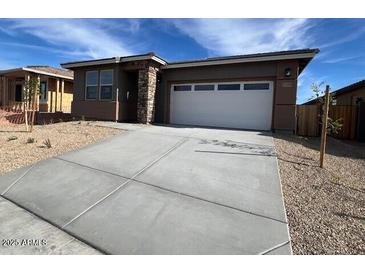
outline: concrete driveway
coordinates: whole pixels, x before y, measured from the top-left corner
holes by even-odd
[[[117,136],[62,156],[42,161],[32,166],[17,170],[0,178],[0,193],[6,198],[55,225],[101,251],[110,254],[290,254],[291,250],[276,158],[272,138],[269,133],[246,131],[187,127],[145,126],[126,124],[102,123],[102,125],[119,127],[128,130]]]

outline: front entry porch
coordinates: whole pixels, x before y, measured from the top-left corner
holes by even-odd
[[[94,66],[75,69],[75,74],[80,75],[75,84],[75,90],[74,99],[72,103],[72,115],[89,119],[100,120],[106,120],[118,122],[136,122],[146,124],[154,121],[155,111],[155,95],[158,91],[159,87],[159,66],[153,61],[140,60],[132,62],[125,62],[105,65],[99,68]]]
[[[15,69],[0,73],[0,107],[4,110],[19,112],[17,111],[24,111],[24,105],[26,90],[26,82],[34,78],[38,80],[40,89],[40,93],[35,102],[36,111],[45,112],[62,112],[71,113],[71,104],[73,96],[73,82],[65,79],[57,77],[51,77],[47,75],[29,72],[22,69]]]

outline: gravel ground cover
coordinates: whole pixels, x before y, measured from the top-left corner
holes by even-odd
[[[20,167],[29,165],[40,160],[56,156],[75,149],[79,148],[110,136],[118,134],[122,131],[117,129],[94,126],[88,122],[83,121],[77,122],[73,121],[39,126],[35,126],[32,133],[25,132],[25,125],[14,125],[10,126],[4,125],[0,126],[0,175]],[[47,147],[46,140],[50,141],[51,148]]]
[[[328,139],[324,170],[319,167],[319,154],[320,138],[305,138],[291,135],[275,134],[275,144],[278,155],[280,173],[292,244],[294,254],[365,254],[365,145],[353,142],[343,142],[332,138]]]

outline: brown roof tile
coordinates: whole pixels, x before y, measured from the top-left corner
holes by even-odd
[[[73,77],[73,71],[69,70],[47,66],[27,66],[27,68],[28,68],[40,71],[47,73],[57,74],[58,75],[68,77]]]

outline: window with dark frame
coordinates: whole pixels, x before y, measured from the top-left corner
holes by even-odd
[[[240,84],[218,84],[218,90],[221,91],[229,91],[240,90]]]
[[[174,85],[173,90],[176,91],[191,91],[192,89],[192,85]]]
[[[113,94],[113,70],[104,70],[100,71],[100,100],[112,100]]]
[[[270,88],[270,84],[268,83],[246,83],[248,84],[244,84],[244,90],[269,90]]]
[[[172,85],[173,91],[214,91],[216,90],[219,91],[230,91],[253,90],[270,90],[270,83],[266,82],[246,83],[239,83],[235,82],[237,83],[220,83],[192,84],[186,84]]]
[[[98,72],[96,71],[89,71],[87,72],[86,73],[86,99],[92,100],[96,100],[97,98],[98,80]]]
[[[213,84],[197,84],[195,85],[194,86],[194,91],[214,91],[215,89],[215,85]]]

